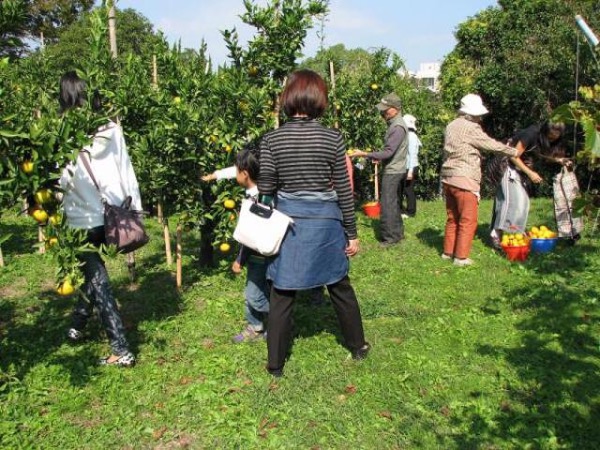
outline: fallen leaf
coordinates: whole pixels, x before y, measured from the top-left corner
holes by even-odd
[[[154,431],[152,435],[154,440],[158,440],[161,439],[167,430],[167,427],[162,427],[159,429]]]
[[[451,411],[448,406],[442,406],[444,407],[440,408],[440,413],[445,417],[449,417],[451,413]]]
[[[389,419],[387,420],[392,420],[392,416],[391,412],[387,411],[382,411],[378,413],[378,416],[384,418]]]
[[[349,394],[355,394],[357,391],[357,387],[354,385],[350,384],[345,387],[345,392]]]

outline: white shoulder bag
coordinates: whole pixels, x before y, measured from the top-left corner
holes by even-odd
[[[236,241],[245,246],[265,256],[271,256],[278,253],[284,237],[290,224],[293,224],[293,220],[286,215],[274,209],[249,199],[243,199],[238,221],[233,236]]]

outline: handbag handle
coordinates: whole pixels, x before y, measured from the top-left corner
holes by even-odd
[[[99,185],[95,177],[91,168],[90,162],[84,157],[80,154],[85,153],[87,153],[89,158],[91,159],[91,156],[90,156],[88,151],[82,150],[79,154],[84,165],[86,170],[91,178],[98,192],[100,192],[100,190]]]

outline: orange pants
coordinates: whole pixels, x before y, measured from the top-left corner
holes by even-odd
[[[478,223],[478,197],[472,192],[444,184],[444,190],[446,201],[447,220],[445,229],[444,246],[444,253],[448,255],[452,255],[456,258],[463,259],[469,256]]]

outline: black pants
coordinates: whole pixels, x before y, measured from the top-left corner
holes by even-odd
[[[406,174],[384,174],[382,178],[381,203],[381,216],[380,223],[381,241],[385,243],[396,243],[404,238],[404,226],[402,218],[400,214],[400,208],[398,196],[399,187]]]
[[[413,168],[413,175],[412,180],[407,180],[407,173],[400,184],[398,196],[399,196],[400,212],[406,214],[411,217],[416,215],[416,197],[414,189],[418,176],[418,167]],[[404,197],[406,197],[406,208],[403,207],[404,201]]]
[[[85,281],[78,299],[72,314],[72,327],[80,331],[84,329],[95,307],[102,325],[110,342],[112,353],[119,356],[127,354],[129,350],[121,317],[113,294],[105,265],[99,253],[95,252],[80,253],[78,258],[82,263],[82,269]],[[104,227],[95,227],[88,232],[88,241],[97,247],[104,241]]]
[[[267,334],[268,358],[268,369],[273,370],[282,369],[291,343],[292,331],[292,312],[296,291],[279,290],[273,287],[270,296],[270,309]],[[359,305],[348,276],[334,284],[327,286],[328,291],[335,310],[346,345],[351,351],[357,350],[366,344]]]

